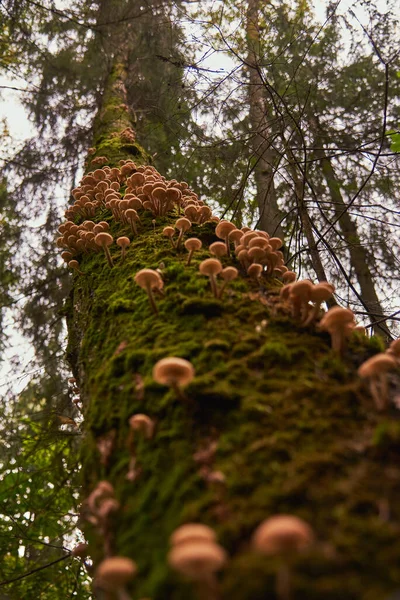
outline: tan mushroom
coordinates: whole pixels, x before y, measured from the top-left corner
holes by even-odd
[[[108,592],[111,592],[117,595],[118,600],[127,600],[129,597],[125,587],[136,574],[137,572],[137,567],[136,563],[127,557],[118,556],[114,556],[104,559],[99,565],[95,574],[95,585]]]
[[[220,220],[216,228],[215,232],[217,236],[225,241],[227,251],[227,255],[230,256],[229,235],[232,231],[237,229],[235,225],[231,222],[224,220]]]
[[[387,353],[379,353],[366,361],[358,368],[358,375],[363,379],[367,379],[369,382],[369,388],[376,405],[378,411],[382,411],[387,408],[389,400],[389,393],[387,376],[387,372],[396,369],[398,365],[394,357]]]
[[[238,270],[234,267],[230,266],[228,266],[221,271],[221,277],[222,277],[224,281],[219,291],[218,292],[218,298],[222,298],[223,293],[228,283],[232,281],[237,278],[238,274]]]
[[[122,236],[124,237],[119,237],[116,241],[117,245],[121,247],[122,251],[121,258],[121,264],[124,262],[126,254],[126,248],[130,245],[130,241],[128,237]]]
[[[196,238],[189,238],[184,242],[185,247],[189,252],[188,258],[186,264],[188,266],[190,266],[191,260],[195,251],[199,250],[202,246],[202,243],[200,239]]]
[[[335,352],[343,353],[345,347],[346,339],[353,329],[355,325],[354,314],[350,309],[334,306],[328,310],[322,318],[319,324],[319,328],[329,332],[331,336],[332,348]]]
[[[146,290],[152,309],[155,314],[158,314],[158,310],[154,299],[153,290],[161,292],[163,285],[163,281],[159,273],[151,269],[142,269],[135,275],[134,279],[137,285]]]
[[[106,232],[101,232],[95,236],[94,240],[97,245],[102,247],[105,253],[109,266],[112,267],[114,266],[112,258],[109,250],[109,246],[113,244],[113,239],[112,235]]]
[[[78,261],[74,260],[70,260],[68,263],[68,267],[76,271],[78,274],[83,275],[85,274],[79,269],[79,265]]]
[[[218,257],[219,258],[227,254],[227,245],[222,242],[213,242],[209,247],[210,253]]]
[[[195,371],[193,365],[187,360],[177,357],[168,357],[158,361],[153,368],[153,378],[157,383],[169,386],[177,392],[178,396],[182,397],[182,388],[191,382],[195,375]]]
[[[182,217],[177,220],[175,224],[175,228],[179,230],[179,234],[178,239],[176,244],[176,248],[179,249],[180,244],[183,234],[190,229],[191,225],[191,221],[185,217]]]
[[[173,240],[173,238],[175,234],[175,228],[171,227],[172,226],[168,226],[163,229],[163,235],[169,237],[171,243],[173,248],[175,248],[175,244]]]
[[[216,282],[216,275],[222,271],[222,265],[218,259],[214,259],[210,258],[205,260],[200,263],[199,268],[200,273],[209,277],[212,291],[215,298],[218,298],[218,290]]]
[[[291,515],[276,515],[268,519],[261,523],[254,533],[252,541],[255,551],[268,556],[277,555],[280,559],[280,564],[277,572],[276,583],[276,595],[281,600],[289,600],[291,596],[290,589],[290,573],[289,560],[292,555],[306,551],[314,544],[314,535],[312,529],[306,522],[299,518]]]

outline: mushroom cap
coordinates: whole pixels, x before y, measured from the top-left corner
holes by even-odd
[[[119,556],[115,556],[104,559],[99,565],[96,571],[96,582],[102,587],[107,590],[113,590],[124,586],[134,577],[137,572],[137,566],[135,562],[128,558]]]
[[[232,266],[228,266],[221,271],[221,275],[224,280],[229,282],[230,281],[234,280],[238,275],[238,271],[236,268]]]
[[[191,221],[185,217],[182,217],[178,219],[175,224],[175,228],[183,232],[186,232],[191,226]]]
[[[291,271],[287,271],[282,275],[282,279],[285,284],[293,283],[296,280],[297,274]]]
[[[349,325],[354,324],[354,314],[351,309],[335,306],[328,310],[322,318],[320,322],[320,327],[328,331],[340,329],[347,329]]]
[[[154,430],[154,422],[148,415],[138,413],[130,417],[129,422],[130,428],[136,431],[143,431],[146,438],[149,439],[152,437]]]
[[[311,301],[320,302],[328,300],[332,295],[335,289],[333,285],[326,282],[322,282],[317,284],[312,288],[310,296]]]
[[[106,232],[99,232],[95,237],[95,243],[100,246],[110,246],[113,242],[113,236],[110,234]]]
[[[239,242],[243,236],[243,231],[242,231],[239,229],[233,229],[228,235],[228,237],[229,241],[233,241],[235,244]]]
[[[311,295],[311,291],[314,286],[310,280],[301,280],[292,283],[290,289],[290,296],[293,297],[300,298],[303,300],[308,301]]]
[[[395,355],[396,357],[400,357],[400,337],[392,342],[391,343],[388,350],[389,353]]]
[[[151,269],[142,269],[136,273],[134,279],[137,285],[144,289],[152,288],[159,289],[163,289],[163,281],[161,277],[158,272]]]
[[[193,251],[198,250],[202,247],[202,243],[200,239],[196,238],[188,238],[185,242],[184,244],[185,248],[189,251]]]
[[[304,521],[296,516],[288,515],[276,515],[262,522],[256,530],[253,536],[253,545],[255,549],[261,553],[268,555],[303,551],[312,545],[314,539],[314,535],[310,526]]]
[[[366,361],[359,367],[358,371],[358,375],[362,378],[375,377],[390,370],[397,368],[397,363],[395,359],[389,354],[385,353],[381,353],[372,357]]]
[[[173,546],[195,540],[200,541],[207,541],[216,542],[216,535],[213,529],[203,524],[193,523],[189,523],[183,525],[179,527],[174,531],[170,537],[170,544]]]
[[[273,238],[269,238],[269,244],[271,245],[273,250],[277,250],[282,247],[283,243],[283,241],[278,237],[271,237]]]
[[[175,385],[184,386],[191,382],[195,374],[194,366],[187,360],[177,357],[168,357],[163,359],[162,359],[155,364],[153,368],[153,379],[158,383],[170,386]]]
[[[125,247],[125,248],[129,246],[130,245],[130,241],[128,237],[122,236],[124,237],[119,237],[116,241],[117,245],[123,248]]]
[[[223,256],[227,254],[227,248],[225,243],[221,242],[213,242],[209,247],[210,253],[215,255],[219,257]]]
[[[247,270],[247,274],[251,277],[255,277],[256,278],[260,276],[263,270],[263,266],[257,263],[252,263]]]
[[[223,548],[214,542],[210,541],[188,541],[187,543],[183,543],[173,547],[168,554],[168,564],[177,571],[194,579],[203,579],[221,569],[226,562],[227,556]]]
[[[217,259],[213,259],[212,258],[204,260],[200,263],[199,268],[200,273],[204,275],[210,276],[211,275],[215,275],[221,272],[222,270],[222,266],[221,262]]]
[[[175,230],[174,228],[170,226],[166,226],[163,230],[163,235],[170,237],[171,237],[175,234]]]
[[[231,231],[237,229],[235,225],[229,221],[225,220],[220,220],[215,230],[215,234],[220,238],[222,239],[226,239]]]

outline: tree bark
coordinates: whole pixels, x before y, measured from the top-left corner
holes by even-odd
[[[74,286],[67,306],[69,335],[68,356],[83,400],[84,432],[81,450],[82,504],[81,521],[95,566],[109,554],[129,557],[137,562],[138,574],[128,588],[131,599],[180,600],[205,597],[203,587],[172,571],[167,563],[170,534],[182,523],[195,522],[211,525],[230,557],[212,593],[221,600],[260,600],[277,598],[275,578],[290,561],[291,592],[296,599],[346,600],[380,598],[400,585],[398,526],[400,475],[397,456],[400,428],[384,414],[376,414],[371,399],[356,378],[357,365],[380,348],[376,341],[354,335],[343,361],[331,351],[329,337],[314,327],[302,328],[292,319],[278,297],[280,285],[275,279],[250,280],[235,258],[222,257],[223,266],[235,265],[240,272],[220,300],[213,297],[208,279],[199,273],[199,261],[209,257],[208,245],[216,240],[215,223],[193,224],[187,235],[200,238],[204,246],[186,267],[187,252],[172,247],[162,228],[174,224],[178,216],[176,210],[156,219],[144,210],[137,236],[103,208],[94,219],[109,222],[113,238],[123,235],[132,238],[125,261],[121,263],[120,249],[111,245],[114,268],[109,267],[103,254],[91,252],[80,256],[80,268],[85,275],[74,275]],[[129,113],[123,109],[123,67],[114,66],[95,125],[94,156],[106,156],[110,168],[132,157],[137,165],[147,162],[146,154],[134,141],[127,143],[124,136]],[[252,549],[251,536],[261,521],[277,513],[292,513],[307,521],[316,532],[316,543],[309,552],[286,558],[258,556]],[[157,360],[174,355],[189,360],[195,368],[195,379],[181,391],[155,382],[151,372]],[[87,500],[99,481],[111,483],[118,507],[103,529],[94,523]],[[142,268],[158,269],[164,282],[163,295],[156,297],[158,315],[154,313],[145,292],[135,284],[134,275]],[[148,415],[156,425],[151,440],[135,433],[133,458],[128,418],[139,413]]]
[[[277,165],[277,155],[273,148],[273,134],[271,124],[271,114],[265,101],[264,92],[264,87],[260,71],[259,1],[260,0],[248,0],[246,19],[246,29],[248,52],[247,61],[249,76],[249,117],[251,129],[251,145],[254,161],[254,173],[257,191],[256,195],[259,214],[258,227],[273,236],[284,238],[284,234],[281,224],[283,214],[278,206],[274,181],[275,169]]]

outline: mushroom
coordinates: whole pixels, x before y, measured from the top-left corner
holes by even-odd
[[[227,556],[225,551],[215,540],[215,533],[209,528],[200,524],[189,524],[181,527],[173,533],[170,539],[171,549],[168,555],[168,563],[173,569],[195,581],[199,587],[200,597],[209,600],[215,600],[219,597],[217,583],[215,575],[225,564],[227,560]]]
[[[222,271],[222,264],[218,259],[214,259],[210,258],[205,260],[200,263],[199,268],[200,273],[209,277],[210,279],[211,288],[215,297],[218,298],[218,290],[215,276]]]
[[[135,275],[134,279],[137,285],[146,290],[152,309],[155,314],[158,314],[158,310],[155,302],[153,293],[153,289],[157,291],[161,292],[163,285],[163,281],[161,277],[158,272],[151,269],[142,269]]]
[[[116,241],[117,245],[121,247],[122,251],[121,261],[121,265],[124,262],[126,254],[126,248],[130,245],[130,241],[128,237],[122,236],[124,237],[119,237]]]
[[[363,379],[369,380],[369,388],[376,405],[378,411],[382,411],[386,409],[388,405],[389,395],[387,376],[387,371],[396,369],[398,365],[394,357],[387,353],[379,353],[366,361],[358,368],[358,375]]]
[[[213,242],[209,247],[210,253],[218,257],[221,257],[227,254],[227,245],[222,242]]]
[[[331,336],[332,349],[337,352],[341,353],[344,351],[346,338],[353,329],[355,325],[354,314],[350,309],[343,308],[338,306],[334,306],[328,310],[322,318],[319,324],[320,329],[328,331]]]
[[[112,235],[106,232],[100,232],[95,236],[94,240],[97,245],[102,247],[105,253],[108,262],[110,267],[114,266],[111,255],[108,248],[113,242],[113,238]]]
[[[188,261],[187,259],[186,265],[190,267],[191,260],[193,255],[195,251],[200,249],[202,247],[202,243],[200,239],[196,238],[189,238],[184,243],[185,247],[189,252]]]
[[[315,303],[314,307],[310,310],[308,315],[303,323],[306,326],[312,323],[314,319],[316,319],[319,313],[321,306],[322,302],[327,301],[333,294],[335,289],[333,285],[326,282],[322,282],[317,284],[311,289],[310,296],[310,300]]]
[[[215,232],[217,236],[225,241],[227,251],[227,255],[230,256],[230,251],[228,235],[234,230],[236,230],[236,226],[231,222],[224,220],[220,220],[216,228]]]
[[[234,267],[230,266],[228,266],[221,271],[221,275],[224,280],[224,282],[221,287],[218,293],[218,297],[221,298],[226,287],[229,282],[232,281],[237,278],[238,274],[238,270]]]
[[[263,271],[263,266],[257,263],[253,263],[248,267],[247,272],[247,273],[251,278],[258,279],[261,275]]]
[[[76,271],[78,274],[83,275],[85,274],[79,269],[79,265],[78,261],[74,260],[70,260],[68,263],[68,267]]]
[[[293,283],[295,281],[297,276],[295,272],[290,271],[286,271],[282,276],[282,279],[285,284]]]
[[[99,565],[95,574],[95,583],[102,589],[108,592],[114,592],[117,596],[118,600],[130,600],[130,597],[125,588],[126,584],[137,574],[137,567],[136,563],[127,557],[118,556],[114,556],[104,559]]]
[[[179,249],[180,244],[183,234],[190,229],[191,225],[191,221],[185,217],[182,217],[177,220],[174,227],[180,231],[176,245],[176,248]]]
[[[277,515],[267,519],[260,524],[253,535],[252,542],[255,551],[268,556],[275,555],[279,556],[282,561],[277,573],[276,584],[276,591],[277,597],[281,600],[290,600],[290,577],[289,560],[291,555],[303,552],[310,548],[314,542],[314,535],[310,526],[304,521],[296,516],[288,515]]]
[[[177,357],[168,357],[158,361],[154,366],[152,374],[155,381],[160,384],[166,385],[174,389],[178,396],[182,398],[182,393],[181,388],[189,384],[193,379],[195,375],[195,371],[193,365],[187,360]]]
[[[137,414],[130,417],[129,422],[130,429],[127,442],[131,457],[129,464],[128,472],[125,478],[130,481],[134,481],[141,470],[137,468],[136,459],[136,450],[134,446],[134,432],[143,432],[145,438],[150,440],[153,435],[155,423],[151,418],[144,414]]]
[[[174,248],[175,248],[175,244],[172,238],[173,238],[175,234],[175,230],[173,227],[169,226],[168,226],[163,229],[163,235],[164,235],[170,238],[171,243],[173,247]]]

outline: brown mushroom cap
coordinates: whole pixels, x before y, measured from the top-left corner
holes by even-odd
[[[157,289],[161,290],[163,287],[163,281],[161,277],[158,272],[151,269],[143,269],[137,272],[134,279],[137,285],[144,289]]]
[[[398,339],[397,339],[392,342],[391,343],[387,352],[396,356],[396,357],[400,357],[400,338]]]
[[[214,530],[207,526],[202,524],[194,523],[189,523],[181,526],[174,531],[170,538],[170,544],[173,546],[190,541],[198,540],[199,541],[209,541],[216,542],[216,536]]]
[[[386,353],[381,353],[372,357],[366,361],[358,368],[358,374],[361,378],[378,377],[381,373],[385,373],[390,370],[397,368],[397,362],[393,357]]]
[[[233,280],[237,278],[238,274],[238,270],[234,267],[230,266],[228,266],[221,271],[221,276],[224,280],[228,282]]]
[[[191,221],[185,217],[182,217],[178,219],[175,224],[175,228],[176,228],[182,232],[186,232],[191,226]]]
[[[209,247],[210,253],[215,255],[219,257],[223,256],[227,254],[227,249],[226,245],[222,242],[213,242]]]
[[[158,383],[170,386],[184,386],[190,383],[194,377],[195,373],[193,365],[188,361],[184,359],[176,357],[168,357],[163,359],[162,359],[155,364],[153,368],[153,379]]]
[[[354,324],[354,314],[351,309],[335,306],[328,310],[322,318],[320,322],[320,327],[325,330],[329,332],[336,329],[341,328],[346,329],[349,325]]]
[[[215,230],[216,236],[222,239],[226,239],[231,231],[235,230],[237,229],[235,225],[234,224],[230,222],[225,220],[220,220]]]
[[[117,245],[121,247],[121,248],[125,248],[129,246],[130,245],[130,241],[128,237],[122,236],[124,237],[119,237],[116,241]]]
[[[113,556],[105,559],[101,562],[96,571],[96,582],[102,587],[107,590],[113,590],[124,586],[134,577],[137,572],[137,567],[135,562],[128,558],[119,556]]]
[[[185,242],[184,244],[185,248],[189,251],[193,251],[198,250],[202,247],[202,243],[200,239],[196,238],[188,238]]]
[[[95,243],[100,246],[110,246],[113,242],[113,236],[110,234],[106,232],[99,232],[95,237]]]
[[[130,428],[136,431],[142,431],[147,439],[151,439],[153,435],[154,431],[154,421],[148,416],[144,414],[139,413],[130,417],[129,422]]]
[[[214,542],[208,541],[194,541],[177,545],[172,548],[168,555],[168,562],[171,567],[177,571],[194,579],[204,579],[213,574],[224,566],[227,560],[227,556],[223,548]]]
[[[200,272],[204,275],[210,276],[212,275],[216,275],[222,271],[222,266],[221,262],[217,259],[213,259],[211,258],[205,260],[200,263],[199,268]]]
[[[300,552],[310,547],[314,540],[314,535],[310,526],[304,521],[296,516],[288,515],[276,515],[264,521],[256,530],[253,536],[253,545],[255,549],[261,553],[268,555],[295,552]]]

